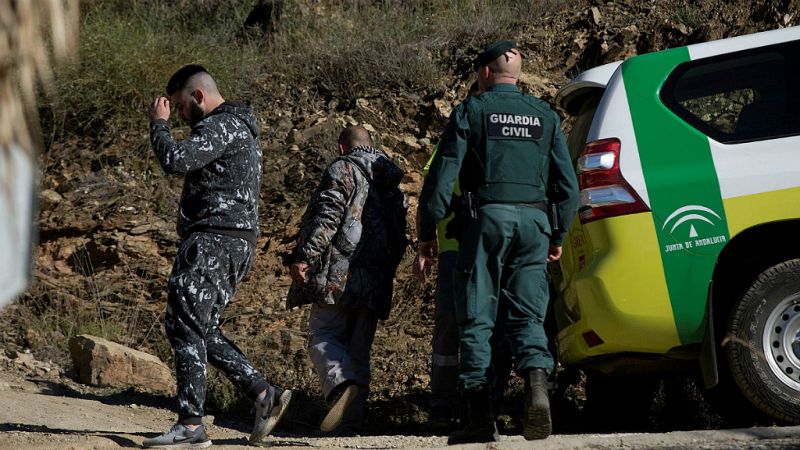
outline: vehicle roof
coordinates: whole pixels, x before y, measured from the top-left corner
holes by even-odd
[[[616,61],[584,71],[559,90],[556,95],[555,100],[557,104],[571,114],[574,114],[571,107],[571,103],[589,91],[596,89],[605,89],[612,76],[616,71],[623,61]]]
[[[693,60],[757,47],[800,39],[800,26],[773,30],[694,44],[687,46]],[[598,89],[605,89],[612,77],[623,61],[618,61],[596,67],[585,71],[570,81],[557,92],[555,99],[557,104],[571,114],[575,114],[576,107],[581,102],[574,102],[589,92]]]
[[[689,45],[688,47],[692,60],[753,48],[800,39],[800,26],[791,27],[744,35],[723,39]]]

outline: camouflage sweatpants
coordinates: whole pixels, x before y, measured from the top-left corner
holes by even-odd
[[[174,350],[176,372],[179,421],[185,424],[201,424],[207,386],[207,362],[211,364],[220,371],[238,388],[253,399],[270,385],[236,346],[221,333],[219,323],[222,312],[233,296],[237,284],[251,269],[254,257],[254,246],[245,240],[211,233],[196,232],[187,236],[181,244],[168,283],[168,301],[165,323],[166,331]]]

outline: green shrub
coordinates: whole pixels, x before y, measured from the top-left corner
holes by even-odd
[[[231,413],[238,412],[246,415],[252,406],[252,402],[221,373],[217,370],[212,368],[208,370],[206,408],[207,410],[216,413]]]
[[[691,29],[701,25],[704,19],[703,11],[697,5],[688,5],[686,6],[682,6],[677,9],[671,17],[672,21],[678,24],[682,24],[688,28]]]

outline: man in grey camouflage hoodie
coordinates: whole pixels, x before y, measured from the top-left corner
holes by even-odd
[[[202,66],[188,65],[177,71],[167,84],[167,93],[176,107],[179,118],[189,123],[193,129],[187,139],[177,142],[172,139],[168,122],[170,111],[169,99],[158,97],[150,108],[150,131],[153,150],[165,173],[184,176],[184,185],[178,212],[177,231],[182,239],[168,283],[168,301],[164,328],[174,349],[179,419],[172,429],[160,436],[144,441],[144,447],[208,447],[211,443],[202,424],[207,385],[207,363],[211,363],[254,401],[256,416],[250,442],[257,442],[270,433],[285,411],[291,398],[291,391],[271,386],[235,345],[224,336],[219,327],[220,316],[233,295],[237,284],[252,269],[258,230],[258,206],[262,167],[262,155],[258,140],[259,128],[250,107],[243,103],[224,101],[214,80]]]
[[[305,213],[291,271],[293,282],[287,297],[287,308],[311,303],[309,326],[309,353],[321,381],[321,388],[331,408],[319,427],[322,431],[345,435],[356,434],[362,426],[371,377],[369,361],[371,348],[378,321],[388,317],[391,306],[393,277],[406,246],[405,224],[407,205],[405,197],[398,187],[403,175],[402,170],[389,160],[383,152],[375,148],[366,129],[357,126],[346,128],[338,140],[340,156],[327,169]]]

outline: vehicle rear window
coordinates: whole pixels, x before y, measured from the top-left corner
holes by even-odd
[[[776,138],[800,134],[800,42],[790,42],[688,62],[681,65],[670,75],[661,91],[661,99],[668,108],[692,126],[713,139],[723,143],[737,143]]]

